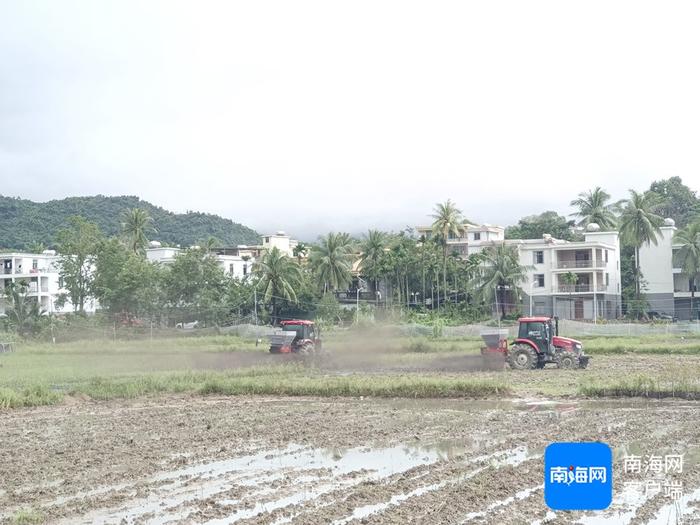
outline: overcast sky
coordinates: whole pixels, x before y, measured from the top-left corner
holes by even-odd
[[[451,197],[472,220],[506,225],[525,215],[549,209],[569,213],[568,202],[579,192],[600,184],[620,199],[629,187],[644,189],[654,180],[677,175],[700,191],[700,2],[529,1],[441,2],[329,1],[233,2],[0,0],[0,194],[43,201],[72,195],[133,194],[174,211],[196,210],[217,213],[262,231],[283,229],[304,238],[333,229],[359,232],[369,227],[395,228],[425,223],[434,203]]]

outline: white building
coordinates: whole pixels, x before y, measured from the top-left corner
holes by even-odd
[[[47,250],[40,254],[23,253],[19,252],[5,253],[0,253],[0,261],[2,261],[2,271],[0,275],[0,314],[5,314],[6,302],[4,295],[5,288],[10,282],[18,283],[23,281],[28,284],[28,296],[38,302],[40,310],[44,313],[65,313],[74,311],[68,292],[64,287],[59,274],[58,263],[59,258],[53,250]],[[84,305],[84,312],[93,313],[97,306],[95,299],[87,298]],[[60,296],[64,296],[67,300],[60,308],[56,303]]]
[[[647,243],[641,246],[639,252],[639,259],[644,288],[643,293],[649,304],[649,310],[678,317],[683,320],[693,319],[697,318],[697,314],[690,311],[691,279],[683,271],[676,255],[681,246],[673,242],[673,238],[677,230],[673,219],[667,218],[661,228],[661,234],[657,236],[657,243]],[[697,312],[697,304],[693,310]]]
[[[617,231],[607,232],[599,231],[596,225],[591,225],[584,235],[584,240],[579,242],[564,241],[545,234],[541,239],[504,240],[504,228],[490,225],[473,225],[469,224],[462,236],[448,238],[448,245],[463,257],[479,252],[488,246],[500,243],[517,246],[521,265],[529,267],[526,281],[520,285],[523,290],[522,297],[510,297],[511,307],[519,306],[524,314],[557,316],[566,319],[617,318],[621,313],[621,290],[619,237]],[[568,272],[576,275],[576,284],[567,284],[565,276]],[[418,227],[418,233],[431,236],[431,228]]]
[[[255,258],[256,249],[244,246],[233,248],[226,248],[214,249],[212,253],[216,258],[220,265],[223,272],[234,278],[243,279],[251,273]],[[156,242],[152,242],[151,247],[146,250],[146,256],[149,261],[164,264],[169,264],[173,262],[175,258],[182,250],[181,248],[167,247],[162,247]]]
[[[294,249],[298,244],[297,240],[293,239],[283,231],[277,231],[276,233],[262,236],[262,249],[266,251],[275,247],[288,256],[292,258]]]

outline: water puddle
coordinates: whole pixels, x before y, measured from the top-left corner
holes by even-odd
[[[684,519],[690,515],[698,512],[696,508],[692,509],[689,508],[691,503],[695,504],[696,502],[700,501],[700,488],[691,493],[681,497],[677,502],[666,505],[659,510],[647,525],[657,525],[680,524],[684,523]]]
[[[448,441],[425,445],[404,444],[383,448],[360,447],[348,449],[318,449],[292,444],[282,449],[266,450],[250,455],[185,467],[160,473],[137,483],[99,487],[91,491],[56,499],[49,505],[61,505],[70,501],[129,490],[134,492],[126,507],[98,509],[82,517],[82,523],[132,522],[137,521],[158,524],[178,519],[186,519],[197,502],[213,499],[219,508],[240,507],[223,518],[211,520],[209,524],[229,523],[311,500],[340,488],[352,486],[366,481],[379,480],[422,466],[449,460],[479,447],[475,439],[471,446]],[[148,496],[137,497],[136,484],[149,486]],[[284,484],[280,490],[271,490],[270,485],[281,480]],[[226,496],[229,492],[240,494],[243,487],[244,498]],[[265,502],[265,498],[280,492],[281,497]],[[292,493],[285,493],[284,487],[293,487]],[[257,502],[249,507],[245,502]]]
[[[459,524],[460,525],[467,523],[475,519],[484,517],[493,510],[503,507],[520,500],[526,499],[538,490],[544,489],[542,484],[538,486],[529,488],[518,491],[515,495],[493,503],[488,506],[484,511],[472,512],[467,514]]]
[[[489,467],[483,466],[463,475],[436,483],[419,487],[407,493],[396,494],[386,501],[356,508],[350,515],[331,523],[334,525],[343,525],[354,520],[361,520],[384,511],[393,506],[397,506],[407,499],[442,489],[446,486],[462,482],[475,476]],[[478,463],[484,461],[489,461],[491,466],[498,467],[509,465],[516,466],[525,461],[542,455],[529,455],[527,447],[518,447],[512,450],[497,452],[492,454],[479,456],[469,459],[466,463]]]

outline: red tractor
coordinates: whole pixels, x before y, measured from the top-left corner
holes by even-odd
[[[482,356],[491,369],[495,361],[508,362],[511,368],[520,370],[542,368],[548,363],[554,363],[559,368],[568,369],[587,368],[590,357],[585,355],[581,342],[573,339],[558,336],[558,319],[547,317],[525,317],[519,319],[519,331],[518,336],[509,348],[508,343],[503,334],[481,334],[487,346],[482,348]]]
[[[277,331],[269,336],[270,344],[269,352],[278,354],[295,353],[303,355],[309,355],[321,353],[322,343],[320,336],[320,332],[312,321],[304,320],[287,320],[280,323],[281,329]]]

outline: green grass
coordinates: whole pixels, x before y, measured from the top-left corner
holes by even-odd
[[[671,397],[689,399],[700,399],[700,382],[694,377],[680,375],[673,379],[661,379],[641,374],[624,379],[599,383],[585,383],[579,386],[579,394],[590,397],[631,397],[664,398]]]
[[[341,369],[353,370],[354,363],[363,364],[373,373],[344,376],[335,374],[332,367],[326,374],[297,360],[268,357],[265,344],[256,347],[255,341],[231,335],[129,341],[97,340],[58,344],[18,342],[16,352],[0,355],[0,409],[57,404],[67,395],[84,396],[97,400],[124,399],[164,393],[247,395],[251,394],[336,396],[421,397],[499,396],[509,393],[602,396],[698,396],[697,370],[700,353],[700,337],[657,336],[637,337],[582,337],[586,351],[608,361],[631,359],[617,354],[671,354],[688,355],[681,364],[678,357],[660,362],[659,373],[652,378],[629,377],[625,368],[614,366],[611,371],[594,359],[590,370],[576,374],[548,370],[536,376],[526,372],[467,373],[459,367],[448,373],[427,371],[401,374],[383,371],[386,367],[404,370],[431,366],[436,361],[443,366],[462,354],[477,354],[482,344],[480,337],[442,338],[383,337],[380,333],[359,334],[346,331],[326,334],[326,346]]]
[[[240,395],[328,396],[405,397],[419,398],[436,397],[476,397],[499,396],[510,393],[510,389],[499,380],[447,377],[435,375],[371,376],[362,375],[330,376],[296,366],[278,366],[274,367],[256,367],[220,372],[202,372],[162,373],[131,377],[96,377],[86,381],[75,383],[65,390],[51,391],[41,385],[17,391],[5,388],[0,389],[0,408],[13,408],[53,404],[61,401],[64,395],[88,397],[95,400],[128,399],[154,394],[173,393]]]
[[[14,525],[36,525],[44,523],[45,519],[44,515],[40,512],[36,510],[32,509],[23,509],[16,512],[11,518],[11,523]]]
[[[626,353],[661,354],[700,355],[700,337],[696,336],[660,335],[650,335],[648,336],[617,336],[595,337],[581,337],[585,352],[592,354],[622,354]]]

